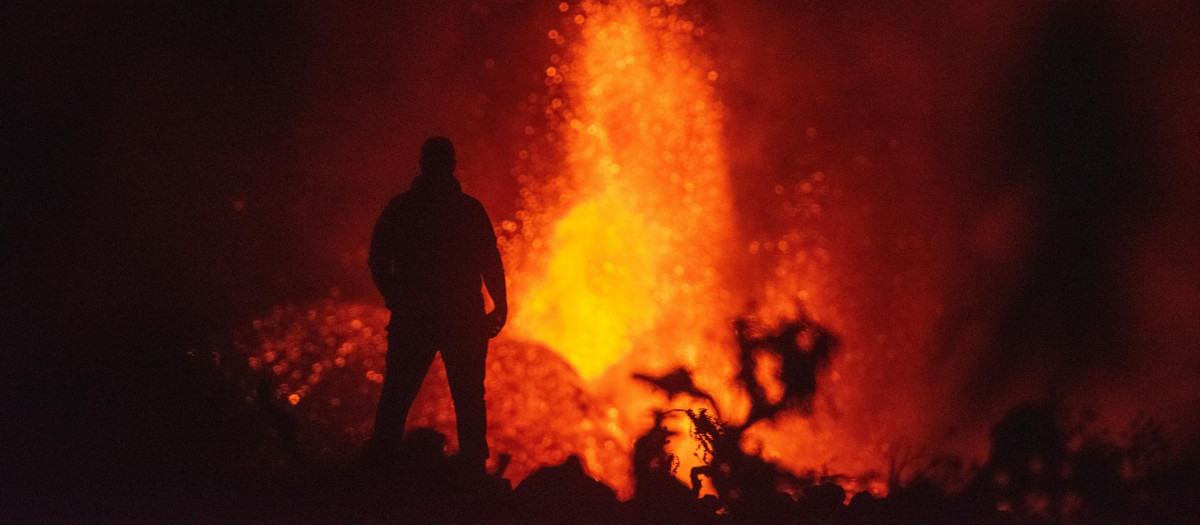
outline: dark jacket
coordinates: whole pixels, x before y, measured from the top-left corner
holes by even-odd
[[[415,179],[410,189],[392,199],[378,220],[373,233],[369,257],[369,266],[375,283],[392,313],[392,324],[425,329],[450,330],[474,329],[482,325],[484,311],[481,282],[486,281],[493,297],[504,293],[503,269],[491,223],[481,202],[461,192],[459,182],[451,175],[437,177],[422,175]]]

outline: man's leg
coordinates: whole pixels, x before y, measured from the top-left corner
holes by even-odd
[[[431,339],[406,331],[395,329],[388,332],[387,368],[376,416],[373,444],[379,450],[394,450],[402,437],[407,416],[437,350]]]
[[[487,426],[484,383],[488,340],[482,337],[465,337],[449,345],[442,353],[457,419],[457,432],[459,440],[460,457],[467,461],[469,468],[483,472],[489,453],[486,437]]]

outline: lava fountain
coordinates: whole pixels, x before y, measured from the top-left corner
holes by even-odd
[[[584,378],[593,379],[635,351],[640,365],[658,369],[673,363],[701,369],[714,352],[712,337],[705,337],[704,329],[724,327],[730,317],[729,300],[721,285],[725,264],[722,248],[729,245],[732,219],[721,139],[721,108],[712,85],[717,76],[693,42],[696,25],[674,13],[669,5],[650,6],[634,2],[583,2],[573,20],[579,27],[579,43],[568,49],[567,59],[545,69],[552,93],[546,108],[551,133],[561,137],[564,154],[559,177],[552,189],[564,194],[554,206],[539,210],[542,195],[527,199],[527,209],[555,218],[553,223],[533,224],[522,233],[542,243],[508,243],[507,258],[518,262],[513,283],[516,309],[511,328],[516,337],[542,342],[565,357]]]
[[[504,240],[515,309],[508,338],[541,343],[566,359],[615,426],[611,431],[623,451],[653,424],[653,413],[666,407],[661,396],[631,378],[633,373],[661,374],[677,367],[686,367],[711,398],[683,398],[680,406],[709,406],[730,417],[746,416],[746,393],[728,385],[738,371],[729,324],[738,309],[726,283],[730,282],[728,249],[737,243],[723,144],[723,108],[713,87],[718,75],[697,41],[705,32],[678,2],[645,3],[638,1],[582,2],[577,8],[561,4],[574,43],[568,45],[567,31],[550,30],[548,36],[566,49],[545,69],[547,94],[543,100],[548,126],[542,140],[559,156],[539,172],[522,174],[524,205],[516,223],[501,228],[515,234]],[[614,475],[591,447],[582,452],[593,472],[628,495],[625,473]],[[683,477],[698,461],[685,434],[674,442]]]

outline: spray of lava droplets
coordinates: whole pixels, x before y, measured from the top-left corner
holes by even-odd
[[[694,40],[705,31],[681,12],[682,1],[647,5],[637,1],[583,3],[572,13],[567,3],[559,6],[578,29],[577,42],[566,49],[566,57],[552,56],[546,75],[547,143],[562,154],[537,176],[522,175],[524,206],[520,233],[505,241],[507,260],[515,262],[512,283],[515,311],[509,336],[544,344],[567,359],[597,397],[613,404],[619,421],[617,434],[629,442],[652,425],[653,410],[662,408],[662,399],[631,379],[632,372],[657,374],[682,365],[692,371],[698,384],[711,391],[723,414],[735,414],[748,403],[744,393],[725,386],[737,371],[728,324],[736,312],[734,300],[723,284],[728,281],[725,249],[733,244],[733,221],[722,141],[722,106],[712,85],[719,76]],[[685,438],[676,440],[683,473],[697,462]],[[567,38],[555,29],[547,35],[563,46]],[[708,400],[685,399],[684,405],[707,406]]]
[[[558,30],[547,35],[566,48],[565,56],[554,55],[546,72],[545,114],[549,125],[542,146],[561,153],[520,174],[525,208],[517,217],[522,223],[500,228],[513,234],[504,240],[506,258],[515,269],[512,287],[516,310],[508,337],[542,343],[566,359],[585,381],[585,387],[612,420],[606,428],[622,442],[621,452],[653,425],[654,410],[707,407],[715,400],[722,419],[738,425],[748,416],[749,398],[732,380],[739,370],[729,321],[741,313],[740,297],[732,291],[731,258],[739,252],[723,139],[723,109],[714,86],[720,76],[698,42],[706,31],[681,0],[657,1],[619,0],[559,6],[578,29],[574,45]],[[887,451],[873,443],[879,436],[850,437],[851,427],[841,420],[838,399],[852,399],[851,386],[834,372],[812,415],[788,412],[750,427],[742,447],[796,472],[837,470],[851,488],[887,492],[879,476]],[[761,288],[756,313],[766,319],[796,316],[799,299],[820,306],[811,265],[782,257],[774,279]],[[630,377],[632,373],[661,374],[682,365],[691,371],[698,386],[713,396],[713,401],[685,396],[670,400]],[[672,451],[679,459],[681,480],[700,461],[685,428],[674,428],[682,433],[672,440]],[[591,458],[612,454],[592,447],[580,452],[600,478],[628,495],[627,478]],[[778,364],[761,355],[756,372],[768,390],[779,391]],[[787,253],[787,240],[770,243]]]
[[[561,178],[554,181],[554,190],[565,194],[553,208],[540,209],[540,196],[528,198],[527,207],[555,220],[552,225],[531,224],[528,232],[542,243],[510,243],[509,258],[520,261],[514,282],[515,314],[512,325],[515,336],[543,342],[567,358],[583,378],[594,378],[636,350],[640,364],[655,368],[678,362],[692,368],[703,367],[713,351],[713,341],[704,339],[701,328],[725,326],[730,316],[721,286],[721,248],[730,243],[731,216],[721,142],[721,109],[711,84],[716,77],[693,44],[694,24],[660,7],[648,7],[637,2],[584,2],[574,20],[580,24],[580,43],[569,50],[569,59],[546,69],[552,96],[546,109],[552,132],[563,138],[565,155]]]

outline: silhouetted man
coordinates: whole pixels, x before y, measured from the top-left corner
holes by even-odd
[[[372,446],[380,450],[393,450],[403,434],[406,417],[436,352],[441,352],[457,416],[460,456],[471,470],[482,471],[488,455],[484,393],[485,361],[488,339],[498,334],[507,319],[505,276],[491,223],[481,203],[463,192],[454,174],[455,154],[451,140],[433,136],[422,145],[420,163],[422,173],[414,179],[410,189],[392,199],[376,223],[368,258],[372,276],[390,311],[386,376],[378,409]],[[481,278],[496,307],[485,316]]]

